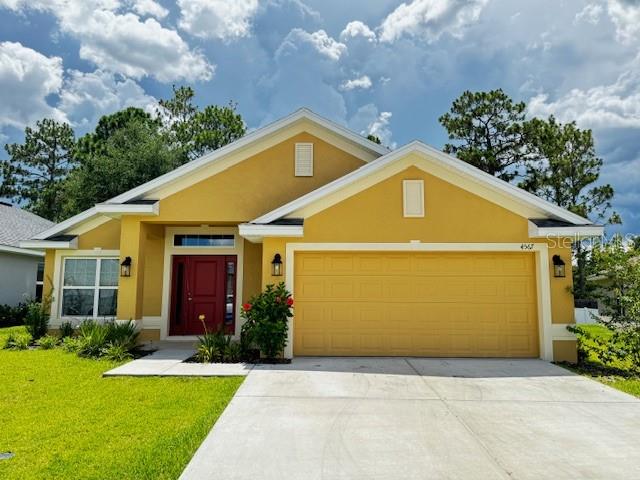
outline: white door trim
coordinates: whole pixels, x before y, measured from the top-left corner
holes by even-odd
[[[237,256],[236,269],[236,302],[235,331],[234,338],[239,338],[241,326],[241,318],[240,314],[242,305],[244,265],[243,261],[244,247],[244,238],[240,236],[237,227],[174,227],[166,226],[165,231],[164,260],[162,294],[162,307],[159,327],[161,340],[165,340],[169,335],[172,263],[171,256],[176,255],[233,255]],[[176,247],[173,243],[175,234],[234,234],[234,247]],[[154,321],[150,328],[158,328]]]
[[[286,243],[285,280],[286,287],[295,299],[294,284],[294,269],[295,253],[305,251],[388,251],[447,252],[530,252],[535,255],[536,267],[540,358],[549,361],[553,361],[553,331],[563,327],[552,325],[548,245],[544,243],[422,243],[417,241],[408,243]],[[290,318],[289,323],[287,345],[284,352],[286,358],[293,358],[293,340],[294,318]]]

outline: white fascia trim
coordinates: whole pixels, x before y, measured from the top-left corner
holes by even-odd
[[[591,224],[589,220],[551,203],[487,173],[465,162],[418,141],[414,141],[366,165],[264,215],[255,219],[250,223],[269,223],[292,213],[342,188],[367,176],[412,153],[419,153],[435,160],[448,169],[465,176],[507,195],[528,206],[545,212],[549,215],[579,225]]]
[[[21,248],[38,249],[77,249],[78,243],[77,237],[75,237],[68,241],[38,240],[35,239],[21,242],[20,243]]]
[[[389,153],[388,149],[369,140],[305,108],[302,108],[289,115],[266,126],[258,129],[231,143],[205,155],[142,185],[106,201],[106,203],[119,204],[141,196],[148,192],[158,188],[176,179],[195,171],[216,160],[261,139],[298,121],[306,119],[319,125],[330,131],[351,141],[363,147],[368,150],[383,156]]]
[[[159,213],[159,201],[152,204],[116,204],[102,203],[95,206],[97,213],[111,216],[132,215],[153,215],[157,216]]]
[[[35,256],[42,257],[46,254],[43,251],[33,250],[26,247],[23,248],[6,245],[0,245],[0,252],[12,253],[22,255]],[[21,247],[24,242],[20,242]]]
[[[264,237],[292,237],[301,238],[304,234],[304,230],[302,225],[260,225],[243,223],[239,225],[239,235],[254,243],[261,243]]]
[[[48,238],[65,232],[73,228],[94,217],[102,215],[113,217],[117,217],[123,215],[159,215],[159,202],[152,204],[99,204],[64,221],[59,223],[48,229],[34,236],[34,240],[44,240]]]
[[[604,235],[604,227],[596,225],[557,227],[539,227],[529,220],[528,224],[529,238],[549,238],[560,237],[587,238],[600,237]]]
[[[68,229],[81,223],[97,214],[96,207],[93,207],[65,220],[42,232],[32,237],[37,240],[43,240],[61,233]]]

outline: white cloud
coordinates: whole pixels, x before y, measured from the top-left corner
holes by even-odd
[[[561,121],[566,122],[575,120],[581,127],[598,128],[640,128],[640,55],[630,65],[627,71],[618,77],[614,83],[586,89],[573,89],[555,101],[549,101],[549,95],[542,93],[535,96],[528,102],[528,113],[532,116],[547,116],[553,114]]]
[[[180,28],[195,36],[205,38],[216,38],[224,40],[249,36],[251,29],[251,21],[258,10],[258,0],[177,0],[181,13],[179,24]]]
[[[94,72],[82,72],[75,70],[70,70],[60,94],[60,102],[58,106],[76,127],[92,127],[102,115],[109,114],[127,107],[138,107],[152,113],[157,105],[156,99],[146,94],[141,86],[131,79],[125,78],[116,78],[113,74],[98,70]]]
[[[286,37],[276,52],[276,57],[286,55],[294,51],[298,51],[303,45],[309,45],[323,56],[333,61],[339,60],[344,53],[348,50],[346,45],[337,41],[328,35],[324,30],[320,30],[310,33],[299,28],[294,28]]]
[[[631,44],[640,40],[640,3],[636,0],[608,0],[608,13],[616,28],[616,39],[623,44]]]
[[[346,40],[357,37],[362,37],[366,39],[370,42],[374,42],[376,39],[376,35],[367,25],[360,21],[356,20],[348,23],[345,27],[343,31],[341,32],[340,37],[342,40]]]
[[[378,108],[372,102],[359,108],[349,122],[349,126],[364,136],[369,135],[377,136],[381,140],[382,144],[391,148],[396,148],[396,143],[392,141],[392,133],[390,129],[390,121],[393,113],[387,111],[379,112]]]
[[[575,24],[582,22],[591,23],[589,24],[596,25],[599,23],[601,16],[603,12],[603,7],[599,4],[589,4],[584,7],[584,9],[577,13],[574,19]]]
[[[341,84],[341,89],[347,91],[358,89],[367,89],[371,88],[372,84],[371,80],[366,74],[358,78],[352,79],[346,81]]]
[[[139,15],[144,16],[148,15],[160,19],[164,18],[168,15],[169,11],[157,2],[153,0],[132,0],[132,7],[133,11]]]
[[[165,28],[154,18],[142,19],[132,12],[120,13],[121,4],[116,0],[33,0],[29,2],[17,0],[0,0],[15,10],[21,11],[28,8],[52,13],[57,17],[62,31],[77,38],[80,43],[80,57],[96,64],[99,68],[132,77],[153,76],[161,82],[167,82],[183,79],[189,81],[210,79],[214,70],[202,53],[192,50],[176,31]]]
[[[47,96],[58,93],[62,85],[63,73],[62,59],[58,57],[47,57],[36,51],[14,42],[0,42],[0,49],[0,108],[0,126],[12,126],[16,128],[21,128],[43,117],[47,117],[62,121],[66,120],[64,114],[59,110],[50,106],[46,100]]]
[[[429,42],[437,40],[442,34],[447,33],[458,38],[462,37],[465,27],[477,21],[483,8],[489,0],[415,0],[410,3],[403,3],[399,6],[385,18],[379,28],[379,40],[386,42],[393,42],[404,36],[419,37]]]

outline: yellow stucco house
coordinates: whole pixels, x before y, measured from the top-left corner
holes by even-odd
[[[198,316],[204,314],[211,329],[223,324],[239,335],[242,303],[270,283],[284,281],[296,300],[285,355],[484,357],[538,357],[549,360],[576,360],[576,344],[565,325],[574,322],[570,267],[572,238],[602,235],[602,227],[502,181],[418,141],[390,151],[303,108],[228,145],[52,227],[21,246],[46,250],[45,291],[53,291],[51,327],[67,320],[101,316],[137,322],[145,339],[190,339],[203,331]],[[558,276],[558,263],[567,265],[566,277]]]

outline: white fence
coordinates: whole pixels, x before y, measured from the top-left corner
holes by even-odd
[[[576,324],[594,324],[598,323],[599,313],[597,309],[587,308],[574,308],[575,316],[575,320]]]

